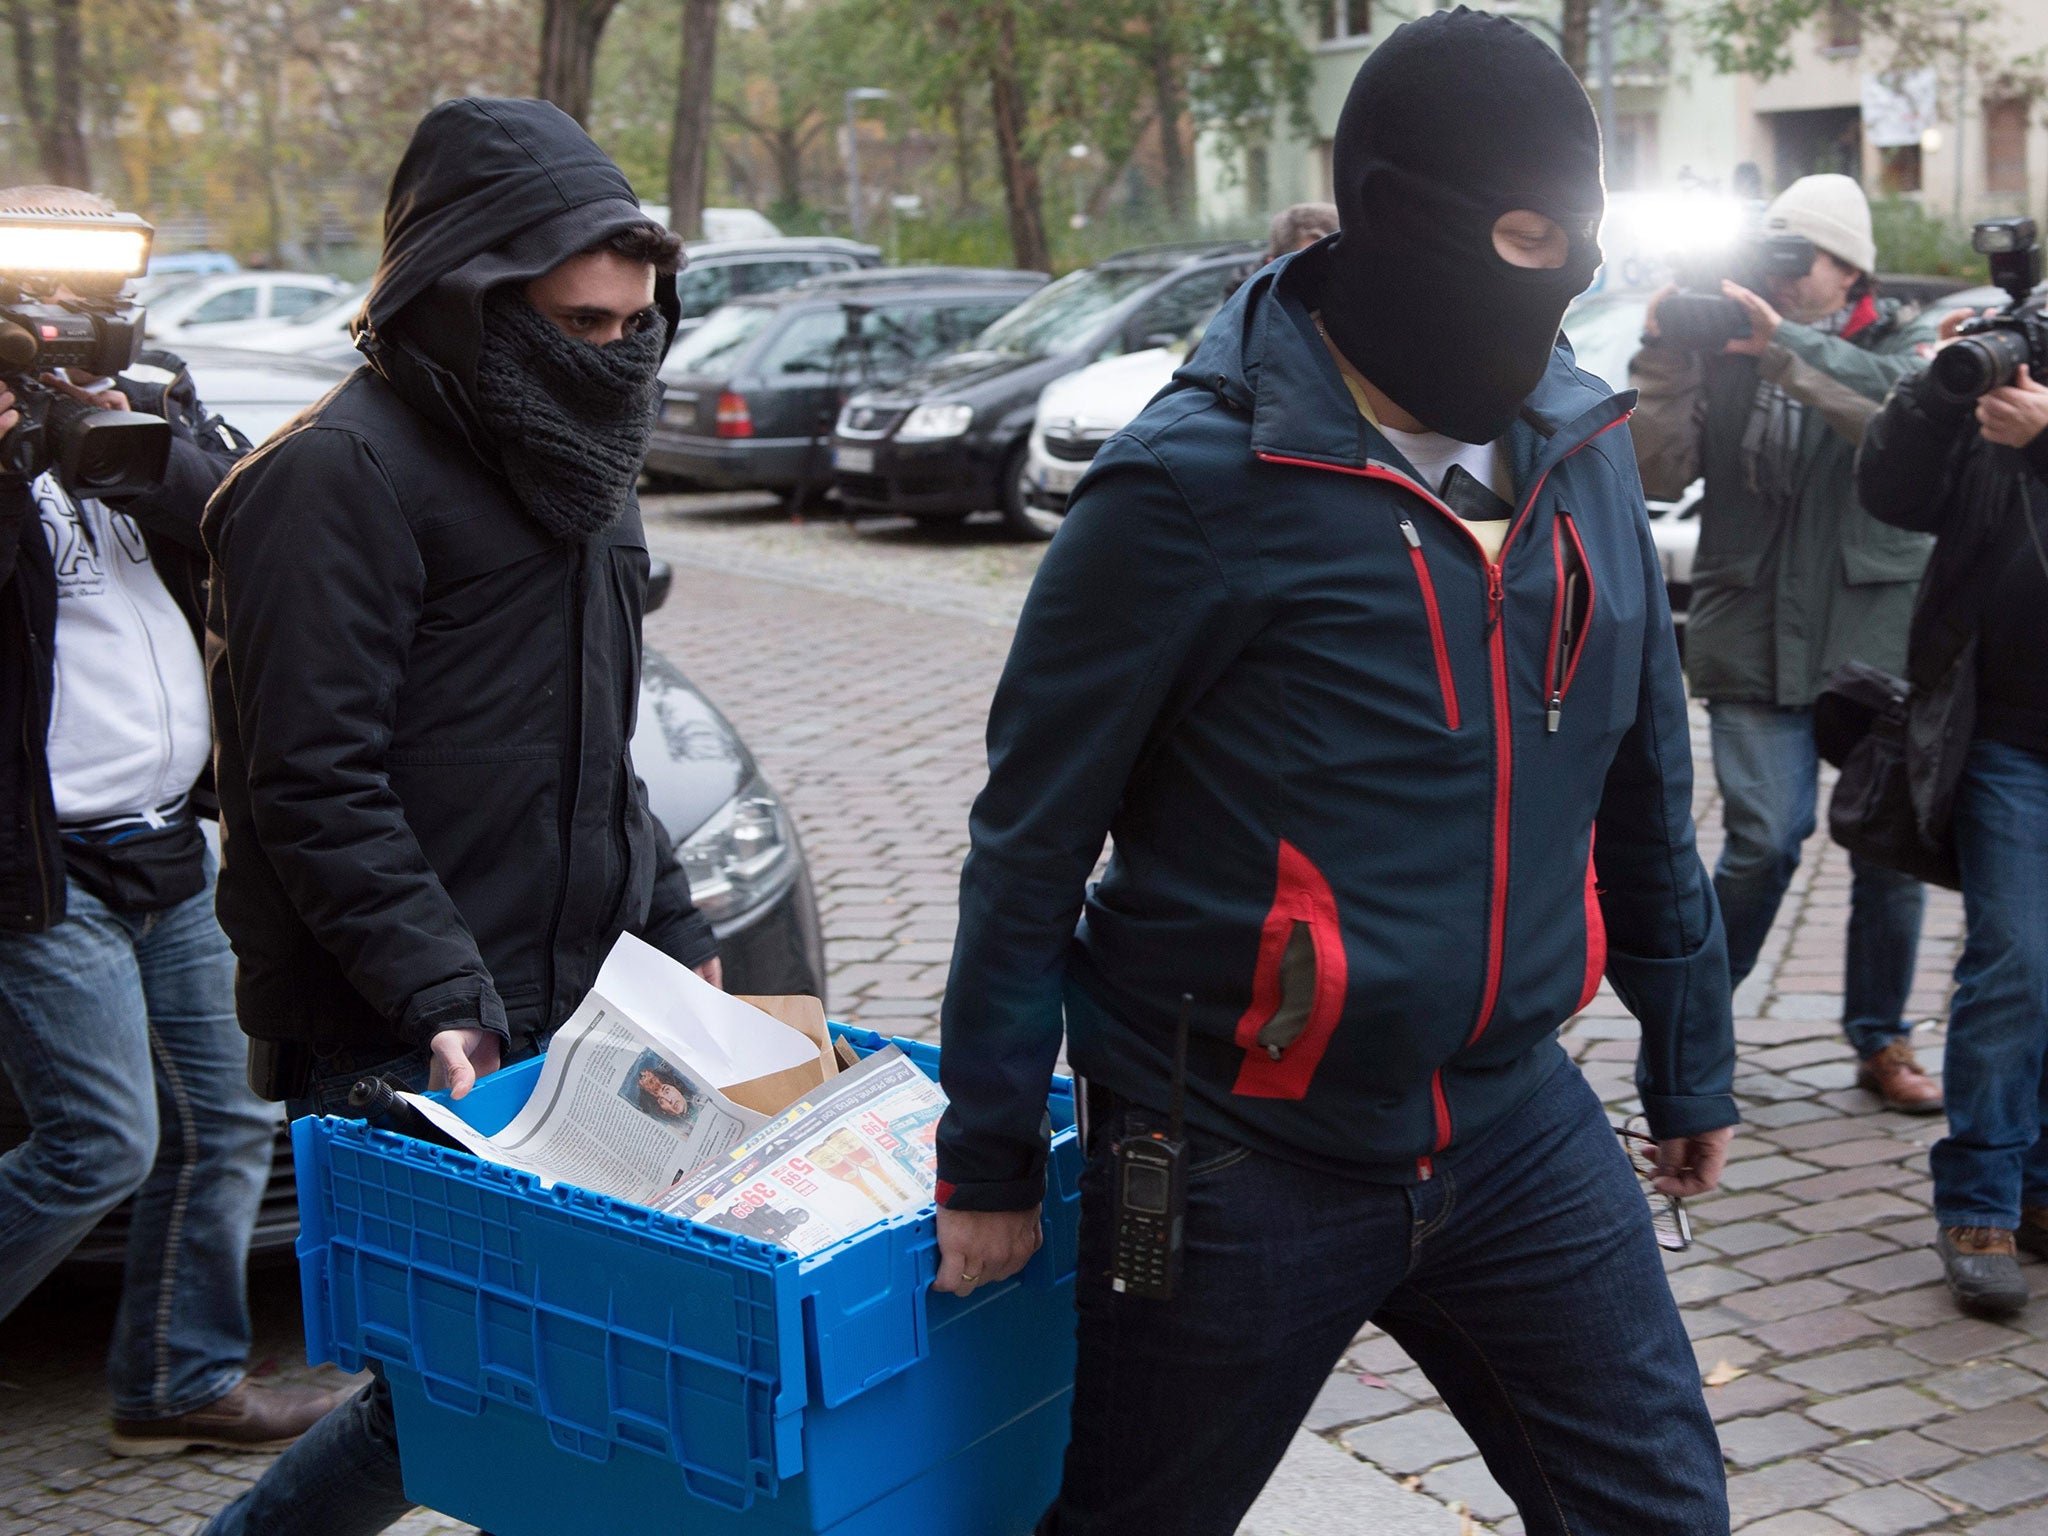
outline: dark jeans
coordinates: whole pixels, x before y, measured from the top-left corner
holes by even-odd
[[[205,1526],[200,1536],[374,1536],[403,1517],[414,1505],[405,1495],[391,1400],[382,1372],[373,1365],[374,1377],[355,1397],[332,1411],[272,1463],[259,1480]],[[337,1052],[317,1058],[316,1077],[306,1097],[288,1105],[293,1119],[306,1114],[346,1114],[346,1094],[359,1075],[368,1070],[422,1087],[427,1081],[428,1061],[424,1051],[389,1059],[383,1052],[359,1053]]]
[[[124,1278],[107,1366],[115,1418],[160,1420],[198,1409],[231,1392],[244,1377],[249,1343],[244,1264],[271,1157],[275,1115],[246,1086],[247,1045],[233,1014],[233,958],[214,913],[211,858],[206,889],[181,904],[146,916],[113,911],[72,881],[64,920],[43,934],[0,932],[0,1063],[31,1123],[30,1139],[0,1157],[0,1317],[4,1317],[123,1199],[133,1195]]]
[[[2048,759],[2002,743],[1978,741],[1971,746],[1957,804],[1955,827],[1966,915],[1966,944],[1959,960],[1944,1062],[1944,1081],[1949,1133],[1931,1153],[1937,1218],[1941,1225],[2016,1228],[2022,1207],[2048,1206],[2048,1081],[2043,1074],[2048,1055]]]
[[[1726,927],[1732,984],[1739,986],[1752,969],[1800,860],[1801,846],[1816,828],[1819,762],[1811,709],[1719,700],[1710,703],[1712,759],[1722,799],[1725,842],[1712,877]],[[1918,880],[1851,856],[1852,879],[1844,979],[1843,1032],[1859,1057],[1868,1058],[1909,1032],[1902,1015],[1911,992],[1925,895]]]
[[[1648,1205],[1596,1098],[1576,1069],[1563,1062],[1541,1091],[1454,1166],[1413,1187],[1336,1180],[1196,1132],[1180,1295],[1167,1303],[1116,1296],[1108,1285],[1111,1198],[1105,1157],[1092,1158],[1084,1178],[1079,1290],[1079,1365],[1063,1487],[1041,1536],[1226,1536],[1237,1529],[1344,1350],[1368,1319],[1390,1333],[1424,1370],[1517,1505],[1530,1536],[1725,1536],[1730,1528],[1722,1460],[1694,1358],[1654,1246]]]

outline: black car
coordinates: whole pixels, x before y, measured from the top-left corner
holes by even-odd
[[[824,440],[848,390],[902,377],[919,364],[967,343],[1046,282],[1045,274],[966,268],[852,271],[726,304],[674,347],[663,367],[664,405],[646,458],[650,472],[705,487],[800,491],[830,483]]]
[[[658,652],[645,651],[633,754],[654,811],[674,839],[696,903],[712,921],[720,939],[725,988],[735,994],[825,996],[826,973],[818,908],[808,867],[793,821],[733,727],[707,698]],[[272,1167],[251,1244],[252,1257],[281,1261],[290,1256],[299,1222],[290,1147],[280,1110]],[[124,1202],[78,1245],[67,1263],[92,1266],[120,1266],[125,1254],[130,1207]],[[0,1151],[27,1140],[29,1125],[4,1076],[0,1076]],[[665,563],[656,561],[647,601],[650,611],[666,597],[671,575]]]
[[[722,305],[737,297],[780,289],[809,278],[879,266],[883,256],[879,248],[843,238],[819,236],[694,243],[686,247],[687,262],[677,281],[681,318],[678,335],[687,335]]]
[[[833,482],[840,501],[851,510],[956,520],[978,510],[998,508],[1013,531],[1028,537],[1048,538],[1060,519],[1032,505],[1026,482],[1027,446],[1039,395],[1048,382],[1102,358],[1173,343],[1207,319],[1261,260],[1261,246],[1235,242],[1153,247],[1120,254],[1045,287],[985,330],[965,350],[929,363],[900,381],[854,394],[838,416],[832,443]]]

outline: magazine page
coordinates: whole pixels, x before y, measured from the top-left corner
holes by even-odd
[[[731,1102],[698,1072],[600,994],[592,993],[552,1040],[533,1094],[512,1122],[490,1139],[494,1156],[556,1179],[644,1205],[684,1175],[728,1151],[766,1119]]]
[[[657,1200],[657,1208],[808,1254],[894,1215],[918,1210],[933,1199],[936,1180],[935,1130],[946,1103],[945,1094],[893,1045],[836,1077],[754,1133],[719,1162],[684,1180]]]
[[[769,1119],[726,1095],[790,1074],[818,1070],[819,1045],[799,1030],[711,986],[672,958],[625,934],[618,940],[589,995],[551,1040],[532,1095],[507,1127],[487,1137],[446,1106],[414,1094],[401,1096],[478,1156],[534,1174],[547,1183],[566,1181],[608,1196],[646,1204],[691,1173],[726,1154]]]

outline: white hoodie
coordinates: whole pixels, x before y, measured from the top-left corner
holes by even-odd
[[[190,626],[157,572],[137,524],[96,500],[78,501],[47,473],[32,487],[42,526],[56,565],[58,596],[52,713],[47,755],[58,820],[76,825],[155,816],[185,798],[205,765],[211,744],[202,658]]]

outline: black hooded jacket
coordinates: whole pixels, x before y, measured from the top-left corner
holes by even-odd
[[[455,100],[429,112],[393,178],[382,263],[357,330],[368,363],[241,464],[209,506],[203,529],[213,568],[207,647],[225,841],[218,911],[238,957],[237,1000],[242,1027],[256,1038],[399,1051],[450,1027],[484,1026],[520,1045],[551,1032],[583,998],[616,936],[628,930],[690,965],[709,959],[716,946],[630,761],[648,555],[637,507],[588,543],[556,541],[523,510],[480,429],[474,377],[484,291],[537,276],[622,228],[647,222],[623,176],[567,115],[534,101]],[[672,332],[677,316],[673,278],[660,279],[657,300]]]

